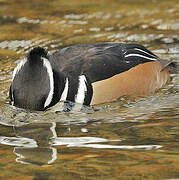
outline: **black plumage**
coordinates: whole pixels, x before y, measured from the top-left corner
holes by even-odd
[[[130,43],[129,44],[123,43],[96,43],[98,44],[80,45],[70,46],[62,49],[56,52],[50,56],[50,60],[54,67],[54,68],[58,68],[59,71],[63,73],[71,76],[76,77],[82,74],[86,75],[89,79],[91,83],[109,78],[115,75],[128,70],[133,67],[139,64],[152,61],[144,58],[137,57],[139,58],[125,58],[125,54],[131,53],[135,53],[135,47],[143,50],[156,57],[157,60],[157,56],[152,53],[142,46],[138,44]],[[141,51],[137,53],[143,54]]]

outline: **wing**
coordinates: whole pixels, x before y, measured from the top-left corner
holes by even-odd
[[[133,67],[139,64],[156,60],[158,60],[158,57],[144,47],[138,44],[131,43],[127,44],[123,43],[99,43],[97,44],[82,45],[70,46],[62,49],[53,54],[50,58],[53,67],[68,75],[73,76],[78,76],[84,74],[88,77],[91,83],[109,78],[115,75],[123,72],[128,70]]]

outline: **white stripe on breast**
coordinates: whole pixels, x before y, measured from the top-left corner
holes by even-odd
[[[25,57],[24,59],[19,62],[21,63],[18,63],[18,64],[14,70],[12,76],[12,81],[13,81],[15,77],[21,69],[25,64],[27,61],[27,60]],[[12,100],[11,104],[14,105],[14,101],[13,88],[13,84],[12,86],[11,89],[12,87],[11,92]]]
[[[69,87],[69,82],[67,77],[66,80],[65,87],[61,96],[60,101],[66,101],[67,96]]]
[[[125,55],[125,58],[133,56],[134,57],[140,57],[151,60],[157,60],[157,58],[151,58],[143,55],[137,54],[127,54],[129,55]]]
[[[12,79],[13,81],[14,79],[16,74],[18,74],[18,73],[23,66],[24,66],[27,61],[27,60],[25,57],[24,59],[20,61],[20,62],[16,67],[13,72]]]
[[[50,84],[50,90],[47,98],[44,105],[44,108],[48,106],[51,102],[53,97],[54,89],[54,81],[52,68],[50,63],[48,59],[44,58],[42,58],[44,67],[46,67],[48,76],[49,76]]]
[[[87,82],[85,75],[81,75],[80,77],[79,75],[79,82],[78,91],[75,98],[75,103],[78,103],[83,104],[84,103],[85,95],[85,94],[87,91],[86,81]]]

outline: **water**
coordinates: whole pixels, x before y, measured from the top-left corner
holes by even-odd
[[[19,60],[33,47],[40,46],[44,47],[51,53],[65,46],[73,44],[92,43],[109,41],[136,42],[143,44],[162,58],[179,60],[179,5],[178,0],[166,0],[162,1],[156,0],[144,1],[123,0],[113,1],[105,0],[95,1],[87,0],[83,1],[73,0],[66,1],[62,0],[44,1],[40,0],[32,1],[12,0],[11,2],[0,0],[0,125],[0,179],[22,179],[26,180],[71,179],[179,179],[179,76],[173,75],[171,82],[155,94],[147,97],[121,97],[118,101],[88,108],[87,113],[73,112],[69,113],[55,112],[53,108],[45,112],[28,112],[20,109],[14,108],[8,104],[8,91],[11,80],[12,72]]]

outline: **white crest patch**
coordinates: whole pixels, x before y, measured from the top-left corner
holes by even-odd
[[[69,82],[67,77],[66,80],[65,87],[61,96],[60,101],[66,101],[67,96],[69,87]]]
[[[54,81],[52,68],[50,63],[48,59],[44,58],[42,58],[44,67],[46,67],[48,76],[49,76],[50,84],[50,90],[47,98],[44,105],[44,108],[48,106],[51,102],[53,97],[54,89]]]
[[[80,77],[79,75],[79,84],[78,91],[75,98],[75,103],[78,103],[83,104],[84,103],[85,95],[85,94],[87,91],[86,81],[87,82],[85,75],[81,75]]]

